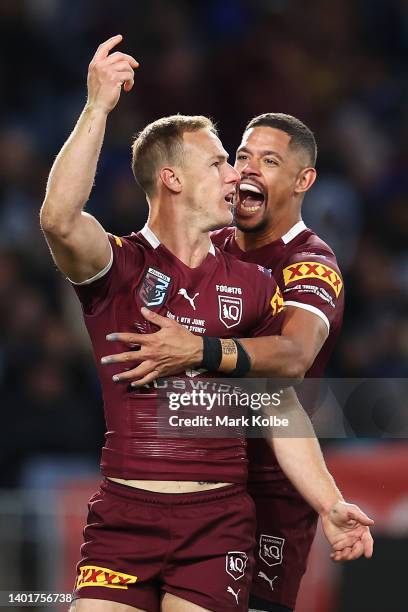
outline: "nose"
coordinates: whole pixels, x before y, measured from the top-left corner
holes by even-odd
[[[242,177],[243,176],[249,176],[253,175],[257,176],[261,176],[259,165],[254,159],[255,158],[250,158],[240,169]]]
[[[231,183],[235,184],[239,182],[241,178],[241,177],[240,173],[232,166],[233,165],[227,164],[228,168],[228,171],[226,175],[226,183]]]

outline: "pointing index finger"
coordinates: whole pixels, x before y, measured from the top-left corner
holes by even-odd
[[[110,38],[105,42],[100,44],[93,58],[97,60],[99,59],[103,59],[107,57],[109,53],[115,46],[121,42],[123,38],[121,33]]]

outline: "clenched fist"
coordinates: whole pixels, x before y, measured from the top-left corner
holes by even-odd
[[[120,96],[122,85],[124,90],[128,92],[132,89],[134,82],[134,69],[138,68],[139,64],[133,57],[127,54],[119,52],[115,52],[109,55],[110,51],[119,43],[122,41],[122,35],[116,35],[103,43],[99,46],[89,66],[87,86],[88,86],[88,105],[102,110],[108,114],[116,105]]]

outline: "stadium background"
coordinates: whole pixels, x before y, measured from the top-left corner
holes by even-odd
[[[224,143],[232,158],[247,119],[262,112],[279,111],[297,115],[314,130],[319,144],[318,182],[306,199],[304,213],[305,221],[334,248],[345,277],[347,292],[344,330],[329,369],[331,377],[391,379],[397,384],[399,410],[403,410],[408,366],[408,106],[407,101],[408,3],[404,0],[218,0],[194,1],[0,0],[0,391],[2,422],[0,456],[0,590],[70,588],[86,489],[95,478],[103,430],[99,389],[74,294],[56,272],[39,229],[38,215],[51,162],[72,128],[86,98],[86,68],[97,44],[115,33],[124,34],[122,49],[133,54],[141,63],[133,92],[123,97],[111,117],[89,208],[108,230],[120,235],[142,227],[147,208],[131,174],[129,147],[131,136],[149,121],[170,113],[207,114],[217,120]],[[333,569],[320,539],[299,607],[303,612],[404,611],[408,606],[403,570],[408,561],[408,443],[382,435],[374,439],[358,434],[351,440],[326,443],[329,462],[343,489],[377,519],[377,545],[375,559]],[[394,405],[385,400],[378,409],[386,425],[393,417]]]

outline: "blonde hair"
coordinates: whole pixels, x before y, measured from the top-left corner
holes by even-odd
[[[135,138],[132,145],[132,169],[136,180],[148,196],[154,194],[158,170],[165,165],[182,165],[184,152],[183,137],[184,132],[194,132],[203,129],[208,129],[217,135],[217,130],[211,119],[204,116],[187,116],[178,114],[159,119],[146,126]]]

